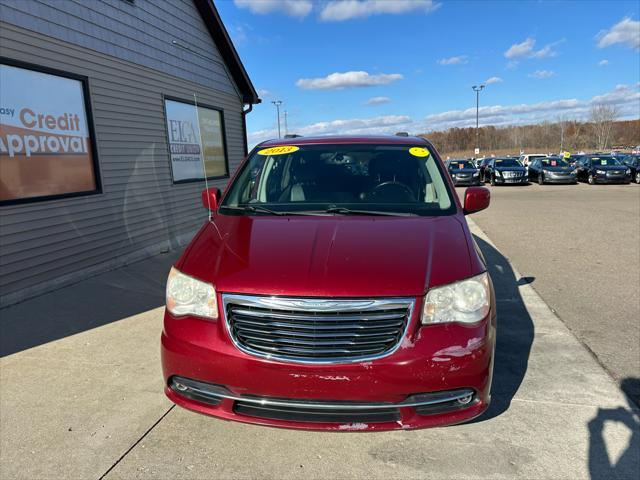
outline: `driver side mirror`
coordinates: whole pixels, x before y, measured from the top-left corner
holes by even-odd
[[[220,189],[216,187],[210,187],[210,188],[203,190],[201,194],[201,198],[204,208],[214,213],[217,210],[221,195]]]
[[[484,187],[470,187],[465,190],[464,207],[464,213],[465,215],[477,212],[486,209],[490,203],[490,191]]]

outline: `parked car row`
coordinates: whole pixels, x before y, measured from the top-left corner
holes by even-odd
[[[548,184],[573,184],[583,181],[591,185],[603,183],[620,183],[627,184],[633,181],[640,184],[640,154],[613,154],[596,153],[558,156],[541,154],[527,154],[520,157],[488,157],[477,159],[454,159],[445,161],[448,171],[455,185],[478,185],[489,182],[492,186],[508,184],[524,184],[535,182],[541,185]]]

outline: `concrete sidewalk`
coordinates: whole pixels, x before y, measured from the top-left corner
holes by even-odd
[[[224,422],[174,407],[163,397],[159,357],[159,336],[162,326],[162,285],[174,256],[157,257],[59,291],[0,311],[3,352],[11,353],[0,360],[0,478],[26,478],[380,478],[636,478],[640,469],[640,420],[609,376],[478,228],[472,223],[472,229],[490,267],[498,298],[499,327],[492,407],[483,417],[466,425],[430,430],[358,434],[300,432]],[[38,341],[30,340],[40,323],[46,326]]]

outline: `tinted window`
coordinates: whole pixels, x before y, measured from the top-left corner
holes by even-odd
[[[553,158],[546,158],[541,160],[543,166],[558,167],[566,167],[570,165],[563,159],[559,158],[555,158],[551,157]]]
[[[518,160],[509,158],[510,159],[496,159],[495,162],[495,166],[498,167],[517,167],[521,166],[521,165]]]
[[[452,195],[438,163],[425,145],[412,149],[411,145],[304,145],[289,147],[287,153],[273,149],[259,149],[252,154],[233,183],[221,208],[251,205],[261,206],[281,212],[289,211],[323,210],[333,206],[362,210],[390,211],[426,215],[452,213],[456,210]]]
[[[601,166],[620,165],[620,163],[613,157],[606,157],[602,156],[604,157],[592,157],[590,158],[592,166]]]
[[[472,162],[468,161],[464,160],[466,161],[451,161],[449,164],[449,169],[451,170],[464,169],[471,169],[475,168]]]

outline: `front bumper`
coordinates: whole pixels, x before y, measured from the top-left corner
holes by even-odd
[[[545,183],[560,184],[572,184],[577,182],[577,179],[575,175],[571,176],[558,176],[548,175],[544,177],[544,179]]]
[[[631,174],[625,175],[621,175],[615,176],[598,174],[594,176],[595,183],[608,184],[616,184],[631,183]]]
[[[496,174],[495,179],[496,184],[506,185],[515,184],[526,184],[528,183],[528,179],[526,175],[525,175],[521,177],[507,177],[497,176]]]
[[[190,317],[176,319],[166,312],[161,352],[166,394],[173,402],[186,408],[223,419],[271,426],[315,430],[385,430],[423,428],[461,423],[480,415],[489,405],[495,337],[495,309],[480,323],[470,326],[454,324],[419,327],[419,307],[412,314],[407,332],[399,349],[389,356],[367,362],[331,364],[304,364],[271,360],[250,355],[239,350],[232,342],[222,320],[212,322]],[[176,387],[176,381],[183,384],[196,380],[196,389],[204,390],[205,394],[195,395]],[[340,407],[337,417],[324,417],[317,412],[327,406]],[[290,412],[299,413],[302,408],[308,414],[304,421]],[[361,416],[368,413],[380,413],[379,420]],[[449,399],[447,395],[459,396],[464,400]]]
[[[458,178],[454,176],[453,175],[452,180],[455,186],[476,186],[481,184],[480,182],[480,178],[479,176],[467,178]]]

